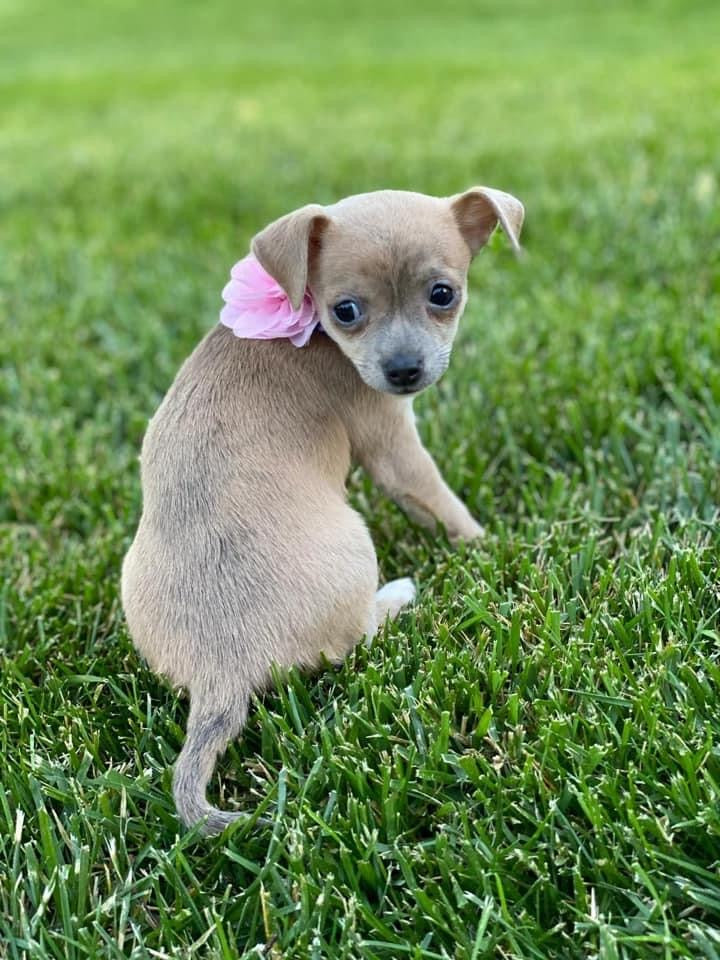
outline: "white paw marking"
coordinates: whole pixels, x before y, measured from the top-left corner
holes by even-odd
[[[401,609],[414,601],[416,594],[416,588],[414,582],[409,578],[400,578],[384,585],[376,594],[376,602],[379,612],[383,615],[395,616]]]

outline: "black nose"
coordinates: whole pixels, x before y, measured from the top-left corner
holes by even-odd
[[[393,386],[400,387],[415,386],[419,381],[423,372],[423,363],[421,358],[403,354],[397,354],[383,364],[383,368],[387,379]]]

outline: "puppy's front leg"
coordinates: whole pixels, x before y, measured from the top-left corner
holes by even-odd
[[[483,529],[473,518],[466,507],[445,483],[432,457],[423,446],[416,428],[411,402],[392,399],[383,408],[370,424],[365,424],[363,442],[357,454],[360,461],[376,483],[416,521],[432,529],[439,523],[443,525],[451,542],[474,540],[483,535]]]

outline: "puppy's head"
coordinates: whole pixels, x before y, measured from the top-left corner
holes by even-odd
[[[523,205],[513,196],[490,188],[478,187],[447,199],[400,191],[382,191],[354,196],[327,207],[310,204],[272,223],[253,239],[252,250],[264,269],[276,279],[297,309],[309,287],[323,328],[355,366],[363,380],[374,389],[396,394],[414,394],[437,380],[447,367],[458,321],[466,303],[467,271],[471,260],[500,223],[515,250],[519,250],[518,239],[524,215]]]

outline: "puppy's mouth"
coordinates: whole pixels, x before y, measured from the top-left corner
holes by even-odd
[[[386,392],[395,395],[413,395],[418,393],[430,386],[433,381],[429,381],[414,385],[407,385],[403,386],[388,384],[382,388],[382,392]]]
[[[366,385],[379,392],[397,396],[412,396],[421,392],[434,384],[442,376],[448,364],[441,365],[440,369],[423,369],[420,375],[416,377],[399,376],[389,377],[386,370],[374,365],[372,367],[356,364],[356,368]]]
[[[436,375],[429,371],[425,371],[422,376],[410,383],[393,383],[388,377],[381,373],[368,378],[364,377],[366,383],[377,391],[397,396],[412,396],[425,390],[436,382],[444,371],[441,371]]]

